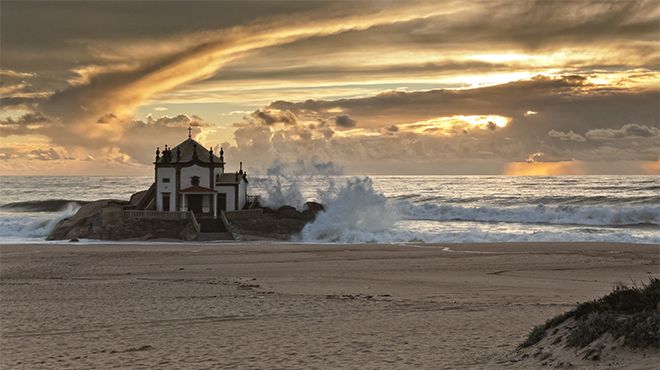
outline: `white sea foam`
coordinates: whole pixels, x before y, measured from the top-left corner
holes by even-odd
[[[654,225],[660,225],[660,206],[655,205],[637,206],[548,206],[542,205],[514,207],[507,206],[471,207],[456,205],[412,202],[403,197],[387,199],[382,193],[374,190],[373,183],[369,178],[351,179],[339,186],[333,184],[327,189],[320,192],[321,201],[327,209],[318,215],[315,221],[305,226],[298,239],[307,242],[381,243],[414,242],[482,242],[543,241],[596,241],[650,243],[660,243],[660,235]],[[628,230],[621,228],[628,226],[643,226],[638,230]]]
[[[328,189],[320,193],[321,203],[327,208],[318,215],[315,221],[305,226],[300,235],[303,241],[358,242],[376,242],[393,227],[398,218],[396,211],[387,200],[384,195],[374,190],[372,180],[368,178],[349,179],[344,185],[336,186],[333,182]]]
[[[34,213],[6,213],[0,214],[0,238],[6,237],[21,238],[42,238],[46,237],[56,224],[62,219],[70,217],[76,213],[80,207],[77,203],[68,203],[57,213],[44,212]]]
[[[589,205],[579,206],[566,205],[558,206],[546,206],[542,204],[516,207],[495,207],[491,206],[477,207],[468,207],[446,204],[420,203],[414,204],[402,201],[397,203],[397,209],[404,218],[414,220],[499,222],[504,222],[570,225],[607,226],[654,225],[660,225],[660,206],[655,205],[621,206],[612,205],[606,206],[593,206]]]

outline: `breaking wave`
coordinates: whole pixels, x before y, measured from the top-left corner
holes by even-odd
[[[473,207],[457,204],[436,203],[415,201],[406,196],[388,198],[374,189],[371,179],[367,178],[349,179],[344,185],[337,186],[333,185],[319,195],[326,208],[312,223],[306,225],[297,240],[308,242],[381,243],[412,242],[477,242],[516,241],[596,241],[654,243],[660,242],[660,236],[657,232],[657,227],[660,223],[660,205],[546,205],[542,204],[519,206],[500,205]],[[635,227],[642,230],[636,233],[625,228]]]
[[[575,206],[571,205],[553,206],[548,206],[541,204],[534,206],[506,207],[465,207],[446,204],[411,204],[399,203],[397,207],[404,218],[411,220],[456,221],[501,222],[532,224],[582,225],[591,226],[621,226],[644,225],[660,225],[660,206],[641,205],[637,206]]]
[[[301,211],[305,203],[305,199],[300,189],[300,185],[296,179],[282,176],[277,176],[275,177],[262,180],[263,184],[260,184],[265,188],[266,193],[260,200],[261,205],[267,207],[275,209],[285,205],[292,206]]]
[[[57,223],[61,220],[73,216],[81,206],[77,203],[68,201],[62,207],[58,207],[59,212],[55,213],[43,213],[37,214],[33,213],[18,217],[15,215],[0,215],[0,238],[6,237],[21,238],[42,238],[46,237]],[[23,202],[26,203],[33,203],[31,202]]]
[[[322,241],[337,242],[364,241],[355,239],[354,235],[366,236],[380,234],[392,227],[398,219],[396,211],[387,200],[384,195],[374,190],[372,180],[368,178],[349,179],[346,184],[335,190],[336,186],[332,184],[329,189],[320,194],[321,202],[327,208],[318,215],[314,222],[306,225],[301,232],[302,241]]]
[[[80,205],[83,205],[90,202],[86,201],[60,199],[46,199],[48,200],[27,201],[7,203],[7,204],[0,205],[0,209],[1,209],[19,212],[55,212],[62,211],[72,203]]]

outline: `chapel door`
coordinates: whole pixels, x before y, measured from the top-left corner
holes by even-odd
[[[224,193],[218,193],[217,196],[217,207],[218,211],[223,210],[221,211],[225,211],[227,210],[226,205],[227,200],[226,198],[226,194]]]
[[[192,211],[197,215],[201,215],[202,213],[202,195],[198,194],[196,195],[189,195],[187,196],[188,204],[188,209]]]
[[[168,193],[163,193],[162,196],[162,210],[167,212],[170,211],[170,194]]]

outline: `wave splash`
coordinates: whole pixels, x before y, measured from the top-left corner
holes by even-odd
[[[260,200],[260,204],[263,206],[275,209],[285,205],[292,206],[301,211],[305,203],[305,199],[300,189],[300,186],[298,182],[295,178],[290,178],[278,175],[274,178],[268,178],[264,187],[266,193]]]
[[[319,194],[321,202],[326,208],[313,222],[305,226],[297,240],[306,242],[383,243],[402,242],[473,242],[516,241],[599,241],[657,243],[660,239],[654,232],[644,232],[638,236],[633,236],[623,227],[653,226],[660,225],[660,206],[654,205],[560,205],[490,206],[474,207],[450,204],[411,201],[408,197],[388,198],[374,189],[372,180],[368,178],[349,179],[345,184],[338,186],[333,184]],[[421,229],[411,226],[410,221],[435,222],[437,227]]]
[[[372,181],[369,177],[350,179],[345,184],[338,187],[332,182],[328,189],[319,193],[321,202],[325,207],[325,211],[318,214],[314,222],[306,225],[300,234],[303,241],[348,242],[377,242],[381,240],[383,233],[392,228],[399,219],[396,210],[383,194],[374,190]]]
[[[38,238],[43,238],[47,236],[53,228],[59,221],[72,216],[80,209],[80,205],[75,202],[68,202],[62,207],[58,208],[59,212],[54,213],[34,215],[34,214],[17,217],[13,215],[9,217],[0,216],[0,237]]]

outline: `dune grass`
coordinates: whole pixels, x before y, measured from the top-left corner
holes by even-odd
[[[618,284],[611,293],[599,299],[579,304],[576,308],[553,318],[540,325],[534,327],[521,347],[528,347],[537,343],[545,337],[550,329],[554,328],[571,318],[575,319],[576,324],[569,332],[566,338],[567,346],[583,348],[605,334],[609,334],[616,338],[624,337],[623,344],[631,348],[644,348],[651,347],[660,348],[660,279],[654,278],[639,286],[635,285],[629,286]]]

